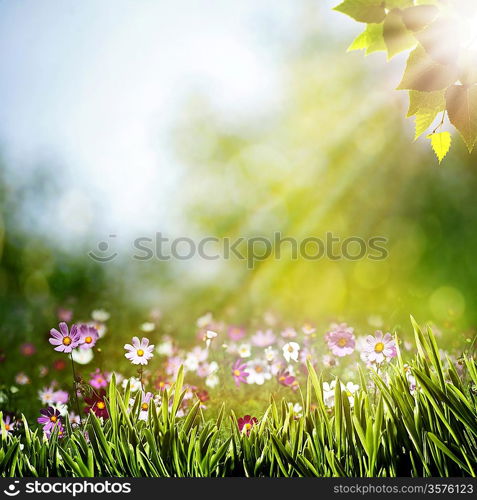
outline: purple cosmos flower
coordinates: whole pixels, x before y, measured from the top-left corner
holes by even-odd
[[[246,370],[246,363],[242,363],[242,362],[239,358],[234,364],[232,368],[232,375],[234,379],[234,381],[237,387],[240,386],[240,383],[247,383],[247,378],[249,374]]]
[[[96,343],[99,337],[98,330],[93,326],[86,324],[82,324],[77,326],[80,334],[80,349],[91,349]]]
[[[132,344],[125,344],[124,349],[128,351],[125,355],[126,358],[136,365],[147,365],[149,361],[153,356],[154,345],[149,345],[149,339],[143,337],[140,342],[139,337],[133,337]]]
[[[64,428],[62,423],[61,420],[58,420],[57,423],[52,426],[48,428],[44,427],[44,432],[47,438],[50,439],[54,431],[57,430],[58,436],[58,438],[63,438],[65,434]]]
[[[326,334],[325,338],[332,353],[336,356],[341,357],[352,354],[355,347],[355,338],[352,327],[348,327],[346,323],[332,325],[332,329]]]
[[[150,403],[151,399],[153,398],[153,394],[149,392],[145,393],[143,391],[142,395],[142,399],[140,408],[140,412],[139,419],[142,420],[147,420]]]
[[[52,407],[48,407],[48,408],[40,410],[41,416],[36,421],[43,426],[43,430],[48,433],[50,431],[59,423],[61,426],[60,412]]]
[[[103,375],[103,373],[99,370],[101,369],[96,369],[96,371],[90,374],[91,378],[89,382],[91,386],[95,388],[95,389],[99,389],[107,387],[108,383],[107,379],[107,375]]]
[[[367,362],[372,363],[382,363],[384,360],[388,361],[393,358],[396,357],[397,353],[395,341],[390,333],[383,334],[382,331],[376,331],[374,336],[370,335],[366,337],[366,343],[363,349],[363,355]]]
[[[15,426],[15,422],[10,415],[6,415],[3,419],[2,417],[3,424],[5,429],[7,433],[10,433],[14,431]]]
[[[246,333],[244,328],[237,326],[230,326],[228,329],[228,335],[231,340],[235,342],[240,340],[244,337]]]
[[[272,330],[269,329],[264,332],[262,331],[257,331],[256,334],[251,337],[252,344],[258,347],[267,347],[275,343],[277,337],[273,334]]]
[[[286,387],[290,387],[294,390],[298,390],[298,383],[295,376],[292,376],[289,371],[285,370],[281,370],[277,375],[277,379],[280,384]]]
[[[60,332],[54,328],[50,330],[50,334],[52,338],[49,339],[50,344],[54,345],[56,351],[67,353],[71,353],[80,343],[81,336],[79,331],[77,325],[73,325],[70,332],[66,323],[62,322],[59,324]]]

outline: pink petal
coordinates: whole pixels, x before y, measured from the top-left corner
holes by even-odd
[[[63,337],[60,332],[54,328],[50,330],[50,335],[55,338],[59,339],[63,338]]]
[[[140,348],[141,346],[140,342],[138,337],[133,337],[132,342],[133,346],[136,348]]]
[[[69,332],[67,324],[64,322],[62,322],[59,324],[60,330],[63,336],[68,336]]]
[[[149,344],[149,339],[147,338],[142,338],[141,341],[141,345],[142,349],[147,349]]]

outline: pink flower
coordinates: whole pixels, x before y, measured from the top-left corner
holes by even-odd
[[[68,322],[72,320],[73,316],[73,311],[69,309],[61,308],[60,307],[57,311],[57,316],[60,321],[63,321]]]
[[[239,358],[234,364],[232,367],[232,375],[234,379],[234,381],[237,387],[240,386],[240,383],[247,383],[247,378],[249,374],[246,370],[246,363],[242,363],[242,362]]]
[[[244,433],[248,436],[253,426],[258,423],[258,419],[256,417],[252,417],[249,415],[245,415],[244,417],[238,418],[237,422],[238,424],[239,431]]]
[[[61,322],[59,325],[60,331],[59,331],[54,328],[50,330],[51,337],[49,340],[50,344],[56,346],[55,350],[60,352],[69,353],[79,345],[81,336],[78,330],[77,325],[73,325],[70,332],[65,322]]]
[[[59,391],[55,391],[53,395],[53,399],[54,403],[58,403],[65,404],[69,401],[69,396],[68,392],[61,390],[57,390]]]
[[[38,423],[42,425],[45,432],[51,431],[57,424],[61,425],[60,415],[59,411],[51,407],[46,408],[48,409],[40,409],[41,416],[37,420]]]
[[[280,384],[286,387],[290,387],[294,390],[298,390],[298,384],[295,377],[290,374],[289,371],[285,370],[281,370],[277,375],[277,379]]]
[[[29,342],[25,343],[20,346],[20,351],[23,356],[28,357],[33,356],[36,352],[36,348],[34,344]]]
[[[96,328],[93,326],[85,324],[82,324],[77,327],[80,333],[80,349],[88,349],[93,348],[99,338],[99,334]]]
[[[251,337],[252,344],[258,347],[267,347],[275,343],[276,339],[275,335],[273,334],[272,330],[269,329],[264,332],[262,331],[257,331],[256,334]]]
[[[90,374],[91,378],[89,382],[91,386],[95,388],[95,389],[99,389],[107,387],[108,383],[107,380],[107,376],[103,375],[100,369],[96,369],[96,371]]]
[[[124,349],[128,351],[125,355],[126,358],[131,361],[132,364],[139,365],[147,365],[149,361],[153,356],[154,345],[149,345],[149,339],[143,337],[140,342],[139,337],[133,337],[132,344],[125,344]]]
[[[174,356],[167,359],[165,371],[167,372],[165,373],[174,379],[177,375],[181,365],[183,364],[183,359],[178,356]]]
[[[246,333],[244,328],[237,326],[230,326],[228,329],[228,335],[231,340],[235,342],[240,340],[244,337]]]
[[[352,327],[348,327],[346,323],[343,323],[332,325],[332,329],[326,334],[325,338],[332,353],[336,356],[341,357],[352,354],[355,348],[355,338]]]
[[[281,335],[283,338],[290,339],[295,338],[297,337],[297,333],[295,329],[290,327],[289,327],[282,331]]]
[[[370,335],[366,337],[366,343],[363,348],[363,356],[366,361],[370,363],[382,363],[384,360],[389,361],[397,355],[396,344],[391,334],[387,333],[383,335],[382,331],[377,330],[374,336]]]

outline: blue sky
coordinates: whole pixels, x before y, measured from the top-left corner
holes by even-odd
[[[20,178],[40,159],[51,158],[60,166],[67,185],[58,198],[57,220],[43,220],[45,226],[78,237],[92,229],[107,232],[148,230],[152,223],[165,228],[180,170],[166,139],[190,93],[199,92],[208,96],[217,108],[232,120],[279,105],[281,88],[280,69],[277,61],[280,45],[288,37],[287,26],[293,26],[299,13],[297,0],[262,1],[160,0],[30,0],[0,1],[0,144],[11,168]],[[99,199],[104,209],[98,214],[94,207]],[[327,1],[324,11],[335,3]]]

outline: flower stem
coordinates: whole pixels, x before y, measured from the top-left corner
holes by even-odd
[[[77,386],[75,366],[74,361],[72,355],[71,351],[70,355],[73,377],[73,389],[76,402],[76,404],[79,420],[80,418],[80,426],[82,426],[82,420],[79,403],[77,392]]]
[[[143,369],[141,366],[138,370],[140,377],[140,379],[141,389],[144,394],[143,376]]]

